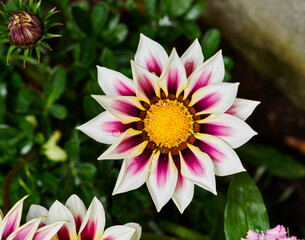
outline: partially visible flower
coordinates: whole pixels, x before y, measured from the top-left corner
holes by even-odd
[[[22,214],[23,202],[26,197],[24,197],[13,206],[13,207],[6,215],[3,219],[0,213],[0,239],[13,240],[50,240],[64,224],[64,222],[55,222],[48,226],[43,227],[39,224],[43,221],[43,216],[38,218],[34,218],[29,221],[20,227],[20,223]]]
[[[266,230],[266,232],[261,232],[261,233],[253,231],[254,230],[249,230],[247,234],[247,238],[245,239],[242,238],[241,240],[298,240],[297,237],[293,236],[289,237],[287,234],[285,227],[281,225],[277,225],[276,227],[272,229]]]
[[[67,201],[65,205],[56,200],[49,210],[39,205],[33,205],[31,206],[27,216],[27,221],[45,215],[47,216],[46,221],[43,223],[47,225],[60,221],[66,221],[65,225],[59,230],[56,236],[58,240],[135,240],[139,240],[141,235],[141,228],[139,224],[135,223],[128,223],[124,225],[119,225],[110,227],[104,230],[105,224],[105,212],[102,204],[95,196],[93,199],[88,209],[88,211],[81,199],[76,195],[72,195]]]

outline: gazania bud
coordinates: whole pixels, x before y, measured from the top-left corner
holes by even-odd
[[[10,34],[9,34],[11,41],[15,44],[20,46],[25,45],[35,44],[42,36],[43,33],[42,24],[38,17],[37,18],[34,14],[22,11],[15,11],[11,13],[10,22],[8,26],[9,31],[10,29]]]

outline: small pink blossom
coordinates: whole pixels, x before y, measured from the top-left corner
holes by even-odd
[[[254,230],[249,230],[247,234],[247,238],[245,239],[242,238],[241,240],[298,240],[297,237],[294,236],[288,237],[287,234],[285,227],[281,225],[277,225],[275,228],[267,230],[266,232],[261,232],[261,233],[253,231]]]

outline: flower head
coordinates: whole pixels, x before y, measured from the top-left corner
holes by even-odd
[[[297,237],[293,236],[289,237],[287,234],[285,227],[281,225],[277,225],[275,228],[267,230],[268,231],[259,233],[252,230],[249,230],[247,234],[247,238],[245,239],[242,238],[241,240],[297,240]]]
[[[15,240],[25,239],[28,240],[50,240],[64,224],[64,222],[56,222],[48,226],[43,227],[41,224],[42,216],[38,218],[34,218],[29,221],[25,224],[21,226],[20,225],[21,218],[22,214],[23,202],[26,197],[25,197],[18,201],[2,220],[1,214],[0,217],[0,239]]]
[[[251,113],[259,102],[236,98],[238,83],[223,83],[224,73],[224,66],[221,51],[203,63],[203,55],[198,39],[193,43],[180,58],[174,48],[169,57],[161,45],[141,34],[139,46],[135,57],[135,61],[131,61],[133,80],[129,79],[120,73],[103,67],[98,67],[98,81],[106,96],[92,96],[107,110],[92,120],[78,128],[89,136],[102,143],[112,144],[98,159],[124,159],[122,167],[114,190],[114,194],[136,189],[146,182],[147,186],[158,211],[172,198],[181,212],[187,207],[193,198],[194,184],[216,194],[215,175],[223,176],[233,174],[244,170],[239,158],[232,149],[240,146],[249,140],[255,133],[244,121]]]
[[[102,204],[95,196],[87,210],[81,199],[76,195],[72,195],[67,201],[65,205],[56,200],[49,210],[39,205],[32,205],[27,216],[27,221],[42,216],[47,216],[46,221],[43,223],[47,225],[60,221],[64,221],[66,222],[62,228],[58,232],[56,236],[58,240],[121,240],[139,240],[141,233],[141,228],[139,224],[131,223],[119,226],[119,225],[110,227],[104,230],[105,224],[105,212]]]

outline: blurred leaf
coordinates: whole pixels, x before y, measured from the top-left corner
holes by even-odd
[[[200,37],[201,35],[201,31],[198,25],[192,22],[184,22],[182,26],[184,31],[188,38],[192,40]]]
[[[227,205],[225,211],[225,234],[227,240],[234,240],[244,238],[249,230],[255,230],[264,231],[269,228],[269,220],[265,206],[260,192],[255,183],[247,173],[240,173],[233,176],[228,191],[228,200]]]
[[[301,163],[296,160],[292,157],[272,147],[258,144],[247,143],[243,146],[237,149],[237,153],[243,160],[252,164],[256,166],[265,166],[270,173],[275,176],[285,178],[292,179],[301,178],[305,176],[305,166]]]
[[[88,34],[86,35],[90,35],[91,31],[91,22],[89,17],[86,11],[82,8],[78,6],[73,6],[72,9],[72,15],[75,22],[78,27],[82,32]]]
[[[154,16],[156,11],[157,3],[157,1],[155,0],[143,0],[143,2],[145,9],[145,14],[147,14],[149,16]]]
[[[105,23],[107,19],[108,15],[108,6],[105,2],[101,2],[99,3],[93,7],[91,15],[91,19],[92,29],[93,34],[96,35],[102,30]]]
[[[203,9],[204,11],[206,5],[205,1],[199,1],[195,3],[186,14],[184,18],[184,19],[188,21],[192,21],[196,20],[200,17],[203,12]]]
[[[115,60],[114,56],[112,52],[109,48],[104,48],[104,49],[101,55],[100,62],[101,60],[101,65],[104,67],[106,67],[110,69],[115,69],[116,67]]]
[[[186,13],[190,7],[193,1],[194,0],[164,0],[160,2],[162,3],[161,7],[165,13],[171,16],[178,17],[179,17]]]
[[[201,46],[206,60],[207,59],[213,55],[218,49],[220,44],[221,39],[221,35],[219,30],[215,28],[211,28],[205,33],[201,41]]]
[[[50,114],[54,117],[61,120],[65,119],[67,115],[67,109],[64,105],[58,104],[52,104],[48,109]]]
[[[118,24],[111,33],[109,38],[107,40],[108,43],[113,46],[114,45],[116,45],[124,41],[127,36],[128,33],[128,29],[126,25],[124,24]]]
[[[78,163],[76,166],[76,170],[79,176],[84,179],[90,179],[94,178],[97,172],[97,169],[95,165],[88,163]]]
[[[234,67],[234,60],[232,58],[225,56],[223,57],[224,65],[226,70],[229,71]]]

